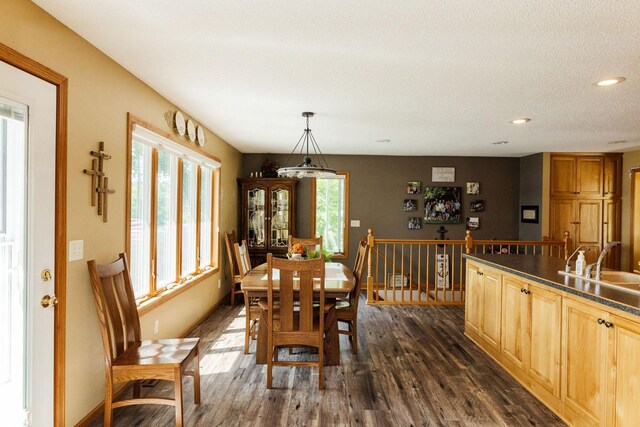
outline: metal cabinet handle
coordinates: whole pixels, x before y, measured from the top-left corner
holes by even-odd
[[[612,328],[614,326],[613,323],[607,321],[606,323],[605,321],[605,327],[608,328]]]
[[[598,317],[597,323],[601,325],[605,323],[605,321],[603,319],[599,318]]]

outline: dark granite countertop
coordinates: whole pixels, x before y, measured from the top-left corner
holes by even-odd
[[[603,286],[580,279],[562,275],[557,272],[565,269],[565,260],[558,258],[536,255],[498,254],[463,254],[464,257],[477,262],[553,288],[621,310],[635,315],[640,316],[640,295]]]

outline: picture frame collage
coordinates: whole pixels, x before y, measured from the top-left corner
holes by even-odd
[[[411,213],[406,220],[408,229],[417,230],[422,229],[424,224],[458,224],[463,222],[462,214],[463,208],[462,187],[432,185],[423,187],[422,181],[406,181],[406,191],[407,197],[403,201],[403,212]],[[464,218],[466,230],[476,230],[480,228],[480,216],[477,214],[485,211],[485,201],[480,198],[480,183],[476,181],[468,181],[466,185],[466,195],[471,196],[468,207],[470,215]],[[455,182],[455,167],[433,167],[432,172],[432,179],[433,183],[448,182]],[[420,202],[420,198],[424,199],[424,211],[422,215],[418,214],[422,207]]]

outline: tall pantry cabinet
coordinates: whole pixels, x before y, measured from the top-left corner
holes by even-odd
[[[620,240],[621,172],[622,154],[600,154],[596,153],[580,155],[566,153],[553,153],[551,157],[550,200],[550,232],[553,239],[563,240],[565,231],[570,231],[574,249],[583,244],[590,250],[586,253],[587,263],[595,262],[603,246],[614,240]],[[605,266],[616,269],[620,268],[620,246],[611,251],[605,261]]]

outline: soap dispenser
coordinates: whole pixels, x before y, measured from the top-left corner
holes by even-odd
[[[584,252],[586,251],[579,251],[579,254],[576,261],[575,267],[575,271],[577,275],[583,275],[586,261],[585,259]]]

